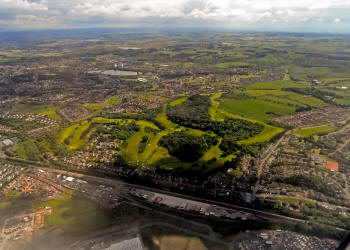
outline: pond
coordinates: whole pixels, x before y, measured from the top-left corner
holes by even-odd
[[[101,73],[107,75],[126,76],[135,76],[139,73],[133,71],[129,71],[117,70],[106,70]]]

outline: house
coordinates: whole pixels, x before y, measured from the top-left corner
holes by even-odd
[[[3,146],[7,147],[5,146],[11,146],[15,143],[11,140],[9,139],[5,139],[7,140],[2,141]]]
[[[327,168],[331,170],[332,171],[338,171],[338,163],[336,162],[331,161],[327,161]]]
[[[142,245],[141,241],[139,237],[135,237],[137,238],[127,239],[129,240],[124,240],[120,242],[112,244],[110,247],[104,248],[104,250],[110,250],[125,249],[140,250],[144,249]]]

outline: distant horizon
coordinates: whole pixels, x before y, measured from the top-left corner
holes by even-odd
[[[312,35],[342,35],[346,36],[350,35],[350,29],[348,32],[334,31],[310,31],[276,30],[264,30],[242,29],[237,29],[206,27],[146,27],[139,26],[141,27],[80,27],[60,28],[26,29],[0,29],[0,33],[19,33],[42,32],[53,32],[84,31],[91,30],[104,32],[105,31],[125,32],[146,33],[178,32],[189,33],[231,33],[264,34],[278,34],[291,35],[295,34]]]
[[[322,0],[297,0],[293,1],[283,0],[278,1],[268,0],[250,0],[244,1],[224,0],[220,1],[212,0],[180,0],[176,1],[162,0],[155,0],[151,1],[141,0],[128,1],[124,0],[115,1],[105,0],[73,0],[69,1],[49,0],[2,0],[0,4],[0,31],[20,30],[50,30],[96,28],[136,28],[140,27],[157,28],[184,28],[188,27],[208,29],[257,31],[276,32],[321,33],[350,33],[350,1]]]

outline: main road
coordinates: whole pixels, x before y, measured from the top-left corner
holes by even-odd
[[[51,173],[61,174],[78,178],[84,179],[84,180],[105,185],[128,188],[131,189],[133,188],[143,190],[164,194],[189,200],[196,201],[219,206],[231,209],[238,210],[250,213],[265,219],[279,221],[277,222],[284,221],[290,223],[296,223],[300,222],[307,223],[307,221],[305,220],[290,217],[268,212],[258,210],[254,209],[225,203],[206,199],[188,195],[178,193],[165,190],[148,187],[140,185],[127,183],[123,181],[114,179],[100,177],[89,175],[73,172],[48,168],[40,167],[36,167]]]
[[[108,185],[112,186],[128,188],[130,189],[135,188],[168,195],[185,199],[189,200],[196,201],[219,206],[231,209],[247,212],[255,215],[261,218],[280,222],[282,221],[294,224],[300,222],[305,223],[309,222],[306,220],[300,219],[259,210],[221,202],[206,199],[188,195],[173,192],[166,190],[153,188],[135,184],[131,184],[123,181],[109,178],[105,177],[101,177],[68,171],[45,167],[43,163],[42,166],[38,167],[35,162],[24,162],[23,160],[20,162],[30,164],[35,168],[44,170],[48,172],[66,175],[84,179],[84,180],[97,183],[104,185]],[[342,228],[336,228],[339,230],[346,231]],[[281,141],[279,139],[277,146]]]

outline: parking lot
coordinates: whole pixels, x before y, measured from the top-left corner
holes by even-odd
[[[238,219],[242,220],[246,220],[253,217],[251,214],[231,209],[229,209],[214,205],[190,200],[158,193],[142,190],[134,189],[130,191],[131,194],[140,198],[146,200],[151,203],[165,206],[171,208],[188,212],[201,214],[205,216],[210,216],[220,218]]]

